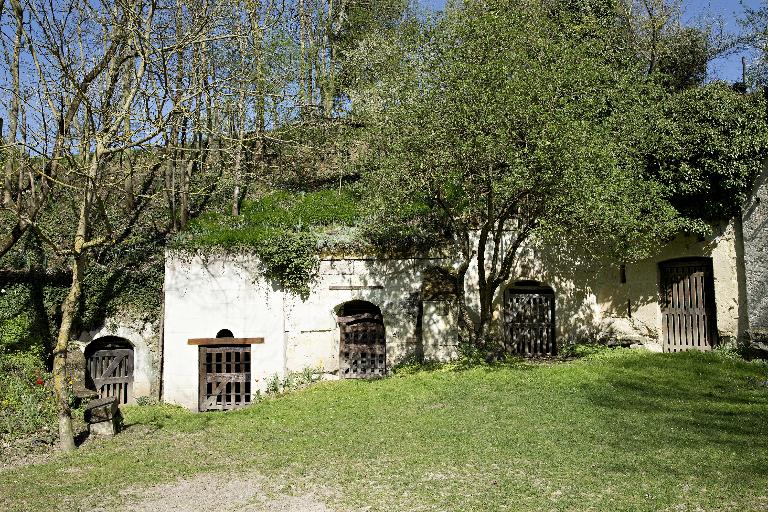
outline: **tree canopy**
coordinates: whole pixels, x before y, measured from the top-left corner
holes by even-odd
[[[410,236],[443,236],[463,259],[457,275],[457,287],[463,291],[465,274],[473,257],[478,260],[481,302],[478,316],[473,322],[473,339],[484,343],[496,289],[512,274],[523,245],[532,240],[560,240],[550,251],[589,243],[592,249],[624,259],[639,258],[678,228],[677,213],[665,199],[663,186],[645,176],[643,162],[628,146],[632,138],[624,137],[627,119],[634,116],[652,84],[647,84],[641,67],[616,58],[615,39],[597,22],[586,28],[584,19],[579,28],[593,37],[577,37],[573,31],[556,30],[563,18],[555,18],[539,1],[512,0],[496,3],[468,2],[429,28],[407,54],[409,79],[391,82],[374,105],[380,108],[370,116],[378,121],[371,137],[372,159],[368,180],[380,207],[377,221]]]

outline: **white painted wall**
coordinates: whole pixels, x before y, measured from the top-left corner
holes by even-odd
[[[194,409],[198,407],[198,347],[187,344],[189,338],[214,337],[220,329],[230,329],[236,338],[264,337],[264,344],[252,346],[252,390],[264,390],[268,379],[276,374],[280,377],[309,367],[322,369],[326,376],[335,377],[339,367],[339,329],[336,320],[341,305],[352,300],[366,300],[381,308],[385,326],[388,367],[419,351],[428,359],[445,360],[457,357],[457,309],[454,303],[422,300],[420,294],[424,271],[430,266],[451,264],[442,258],[380,259],[349,257],[324,258],[320,263],[318,275],[305,300],[262,278],[257,259],[253,255],[184,256],[171,252],[166,255],[165,282],[164,400]],[[561,341],[581,338],[594,339],[603,335],[634,336],[653,346],[661,341],[661,315],[658,297],[658,263],[668,259],[692,256],[707,256],[713,259],[718,326],[721,336],[737,336],[739,311],[734,228],[729,223],[707,240],[680,236],[652,258],[627,266],[627,283],[620,283],[616,266],[585,270],[573,265],[573,259],[547,259],[528,247],[509,282],[521,279],[535,279],[552,286],[556,294],[557,337]],[[466,288],[471,308],[476,306],[477,264],[467,272]],[[496,295],[495,318],[500,317],[504,285]],[[627,315],[627,298],[631,302],[632,318]]]
[[[307,367],[320,368],[328,375],[335,376],[339,366],[339,329],[336,320],[340,306],[351,300],[365,300],[377,305],[383,313],[387,346],[387,364],[391,366],[419,349],[417,327],[421,274],[425,268],[440,261],[433,259],[407,259],[379,260],[347,258],[322,260],[317,278],[308,297],[303,299],[265,280],[258,271],[258,259],[249,255],[224,255],[206,258],[181,256],[170,252],[166,255],[165,284],[164,400],[193,409],[198,408],[199,348],[186,343],[189,338],[214,337],[220,329],[227,328],[237,337],[264,337],[264,344],[252,346],[252,387],[264,391],[269,378],[276,374],[282,379],[288,372],[300,371]]]
[[[264,337],[264,344],[252,345],[252,390],[265,390],[268,377],[275,374],[282,378],[285,373],[284,294],[281,289],[266,282],[259,276],[257,260],[248,256],[224,255],[206,260],[198,256],[189,258],[168,253],[166,258],[165,281],[164,395],[163,400],[194,409],[198,408],[199,347],[186,343],[190,338],[214,338],[220,329],[230,329],[235,337]]]

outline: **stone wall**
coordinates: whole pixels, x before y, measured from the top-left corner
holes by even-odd
[[[96,342],[106,337],[117,337],[130,343],[134,351],[134,374],[132,403],[136,398],[143,397],[159,398],[160,372],[159,366],[160,354],[160,335],[159,322],[152,323],[140,318],[133,318],[129,313],[115,318],[107,318],[102,326],[93,330],[82,332],[78,339],[79,347],[83,353],[91,342]]]
[[[285,371],[284,306],[285,295],[281,289],[261,278],[257,261],[253,258],[225,255],[205,261],[199,257],[179,258],[167,255],[165,267],[165,309],[163,373],[163,400],[183,405],[191,409],[198,408],[199,347],[187,344],[190,338],[214,338],[221,329],[229,329],[236,338],[264,338],[265,342],[251,346],[252,371],[252,389],[265,389],[269,377],[276,374],[282,377]]]
[[[188,339],[214,337],[220,329],[229,329],[235,337],[264,338],[264,343],[252,345],[252,389],[264,391],[270,378],[311,367],[321,369],[328,379],[337,377],[340,334],[337,318],[341,306],[348,301],[361,300],[371,302],[380,308],[384,319],[388,367],[409,356],[423,353],[420,318],[420,289],[423,271],[440,260],[424,258],[404,259],[328,258],[321,261],[317,278],[311,287],[311,293],[305,299],[283,291],[281,287],[261,277],[257,258],[246,255],[223,255],[209,258],[185,257],[169,253],[166,258],[165,293],[165,314],[164,399],[194,409],[198,407],[198,346],[188,345]],[[445,359],[455,352],[455,343],[436,343],[427,349],[429,357]],[[452,331],[451,320],[454,316],[449,307],[444,321],[433,327],[432,340]]]
[[[747,306],[748,330],[747,338],[754,342],[768,344],[768,168],[762,174],[757,180],[753,192],[743,210],[742,219],[746,297]]]
[[[458,356],[457,307],[449,286],[442,289],[439,275],[457,264],[445,258],[380,259],[357,257],[328,257],[320,260],[319,271],[308,297],[299,297],[262,278],[257,258],[247,255],[223,255],[201,258],[170,252],[166,255],[164,361],[164,399],[196,410],[198,402],[198,347],[187,343],[190,338],[213,338],[220,329],[229,329],[236,338],[263,338],[265,343],[252,345],[252,389],[264,391],[270,379],[308,368],[320,369],[328,379],[338,377],[340,333],[337,318],[343,303],[360,299],[374,304],[382,311],[385,330],[388,367],[412,356],[435,360],[448,360]],[[736,230],[732,222],[718,227],[710,238],[680,236],[661,249],[655,257],[626,266],[626,282],[621,282],[618,266],[582,266],[576,258],[554,258],[534,248],[526,248],[509,282],[499,288],[495,301],[494,324],[498,334],[503,313],[502,300],[505,287],[520,279],[534,279],[552,287],[556,295],[556,334],[560,345],[578,341],[595,341],[613,338],[643,344],[654,350],[661,350],[661,311],[659,301],[659,262],[685,257],[708,257],[713,263],[717,325],[721,340],[736,339],[741,333],[739,315],[741,306],[737,260]],[[477,263],[467,272],[466,291],[471,315],[477,315]]]
[[[533,279],[553,287],[556,298],[556,334],[559,345],[585,341],[616,340],[621,343],[638,343],[660,352],[662,334],[659,283],[659,263],[680,258],[699,257],[711,258],[713,264],[715,305],[718,335],[722,343],[735,342],[742,334],[743,326],[741,322],[743,303],[740,297],[737,232],[736,223],[730,222],[714,227],[710,237],[680,235],[660,249],[653,257],[625,265],[625,282],[621,283],[620,265],[589,263],[589,258],[558,255],[556,251],[532,247],[525,248],[511,279],[500,289],[496,299],[495,319],[503,314],[503,287],[513,284],[516,280]],[[468,283],[467,290],[476,293],[475,283]],[[476,279],[476,269],[471,267],[469,279]]]

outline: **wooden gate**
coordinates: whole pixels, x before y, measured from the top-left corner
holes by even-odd
[[[87,367],[88,377],[101,398],[114,397],[118,398],[120,403],[124,404],[133,398],[133,369],[134,361],[132,348],[102,348],[94,351],[87,359]]]
[[[200,363],[199,374],[199,411],[232,409],[250,404],[252,399],[251,388],[251,345],[213,345],[213,346],[199,346],[199,359]]]
[[[675,352],[692,349],[704,351],[710,350],[716,344],[716,322],[714,310],[714,284],[711,258],[698,258],[665,262],[659,263],[662,321],[663,348],[665,352]]]
[[[360,301],[345,304],[338,320],[340,327],[340,350],[339,359],[340,369],[339,373],[342,378],[370,378],[384,376],[386,372],[386,344],[383,317],[378,307],[372,304]]]
[[[555,298],[553,289],[533,282],[528,285],[518,285],[508,288],[505,293],[504,309],[505,337],[507,348],[510,352],[529,356],[556,355],[555,326]]]

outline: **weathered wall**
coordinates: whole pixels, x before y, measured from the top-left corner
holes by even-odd
[[[608,269],[593,285],[603,316],[602,327],[608,336],[628,337],[651,344],[651,348],[661,350],[661,311],[659,301],[659,263],[669,260],[688,257],[707,257],[712,259],[717,328],[721,343],[734,342],[739,335],[739,292],[736,247],[736,235],[733,222],[715,228],[713,235],[704,239],[694,236],[679,236],[667,245],[654,257],[626,266],[626,283],[620,283],[619,266]]]
[[[319,367],[328,378],[337,376],[340,334],[337,319],[342,304],[358,299],[374,303],[382,312],[385,326],[388,367],[412,355],[434,360],[446,360],[458,356],[457,308],[450,298],[423,288],[427,270],[456,264],[443,258],[379,259],[344,257],[322,259],[308,298],[301,298],[262,278],[256,257],[224,255],[204,259],[167,253],[165,282],[164,399],[196,409],[198,401],[198,347],[187,344],[189,338],[214,337],[220,329],[230,329],[236,337],[264,337],[264,343],[252,346],[252,390],[265,390],[270,376]],[[721,339],[736,338],[739,334],[739,288],[737,276],[736,231],[732,224],[722,225],[708,240],[682,235],[663,248],[655,257],[626,266],[626,283],[620,283],[618,266],[598,268],[580,264],[572,257],[557,259],[528,247],[508,284],[521,279],[534,279],[550,285],[556,293],[556,324],[559,344],[612,337],[645,344],[652,349],[661,350],[661,314],[659,302],[659,262],[686,257],[709,257],[713,261],[717,323]],[[477,264],[468,270],[466,288],[471,309],[477,310]],[[503,285],[496,295],[494,315],[498,329],[502,312]]]
[[[198,386],[199,372],[198,347],[187,343],[190,338],[213,338],[222,329],[228,329],[237,337],[264,337],[264,344],[251,345],[252,390],[265,390],[269,376],[276,374],[283,376],[285,370],[284,301],[283,291],[260,278],[257,262],[253,258],[223,255],[206,261],[199,257],[180,258],[170,254],[166,257],[165,272],[165,321],[163,379],[163,399],[195,410],[198,406]]]
[[[404,259],[376,260],[359,258],[323,259],[309,296],[303,299],[263,279],[258,271],[258,261],[252,256],[182,257],[169,253],[166,258],[165,293],[165,314],[164,399],[194,409],[198,407],[198,347],[187,345],[190,338],[214,337],[220,329],[227,328],[237,337],[264,337],[264,344],[252,345],[252,389],[266,390],[268,379],[274,375],[283,378],[287,372],[299,371],[309,367],[322,369],[327,376],[334,377],[339,369],[339,330],[337,316],[341,305],[352,300],[365,300],[377,305],[382,311],[385,326],[388,367],[411,355],[423,351],[419,310],[422,272],[438,260],[428,259]],[[456,344],[441,344],[430,348],[434,357],[447,358],[440,350],[453,350]],[[450,318],[434,328],[451,330]]]
[[[757,180],[753,192],[744,208],[742,216],[746,294],[748,326],[748,337],[753,341],[768,344],[768,170],[767,168]]]
[[[391,366],[408,356],[422,352],[419,318],[421,276],[424,269],[441,261],[427,258],[399,259],[329,258],[321,260],[317,279],[312,285],[310,295],[304,300],[295,295],[287,294],[285,314],[286,348],[286,363],[288,371],[298,371],[307,367],[321,367],[327,372],[337,372],[339,365],[338,357],[340,334],[336,318],[340,307],[346,302],[354,300],[368,301],[379,307],[383,315],[387,348],[387,365]]]
[[[503,313],[503,293],[505,288],[518,280],[533,279],[551,286],[556,293],[556,336],[560,345],[581,341],[617,338],[622,341],[643,344],[652,350],[661,350],[661,310],[659,302],[659,263],[668,260],[690,257],[709,257],[713,263],[717,327],[721,342],[735,341],[741,334],[737,244],[735,224],[732,222],[715,227],[712,235],[702,239],[696,236],[679,236],[662,248],[654,257],[626,265],[626,283],[621,283],[619,265],[597,266],[586,257],[581,261],[573,255],[559,256],[551,251],[529,247],[521,251],[522,256],[509,281],[499,289],[495,299],[495,318],[500,318]],[[474,261],[467,276],[467,293],[476,294],[477,269]]]
[[[126,340],[134,347],[134,374],[132,403],[136,398],[143,397],[158,398],[160,374],[159,367],[159,340],[160,336],[158,325],[139,318],[131,318],[131,315],[127,314],[118,318],[107,318],[101,327],[93,330],[81,333],[78,339],[79,348],[84,352],[90,343],[109,336],[113,336]]]

